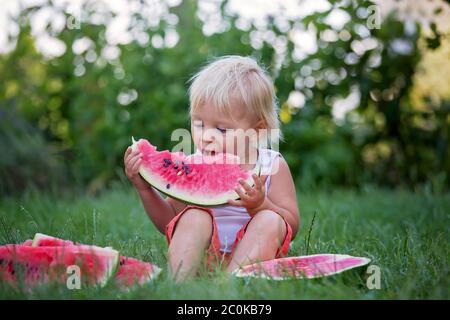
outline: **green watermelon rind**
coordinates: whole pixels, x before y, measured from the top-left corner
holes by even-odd
[[[234,191],[231,191],[220,197],[216,197],[211,199],[211,201],[194,200],[190,200],[184,197],[173,192],[167,192],[163,187],[159,187],[154,181],[154,180],[149,174],[147,170],[142,167],[139,169],[139,173],[146,182],[163,194],[167,196],[180,201],[187,204],[204,206],[205,207],[213,207],[220,206],[226,204],[228,199],[239,200],[240,198],[238,194]],[[259,164],[251,171],[259,176],[261,175],[261,165]],[[132,136],[132,151],[136,150],[137,145],[138,141],[136,141]],[[246,182],[253,188],[254,182],[250,175]]]
[[[359,268],[369,264],[371,261],[371,259],[364,257],[356,257],[348,255],[336,254],[343,257],[356,258],[362,259],[361,263],[345,268],[339,270],[330,274],[319,275],[303,277],[287,276],[286,277],[280,276],[272,276],[262,273],[258,274],[254,271],[244,271],[243,268],[250,266],[248,265],[243,267],[236,270],[232,272],[233,275],[240,278],[249,278],[264,279],[278,281],[288,280],[295,279],[314,279],[326,277],[331,277],[342,273],[349,270]],[[330,254],[317,254],[313,255],[309,255],[308,257],[321,256],[328,255]],[[292,257],[286,257],[289,258],[294,258]]]

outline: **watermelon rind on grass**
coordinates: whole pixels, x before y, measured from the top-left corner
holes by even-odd
[[[113,273],[114,282],[124,289],[129,289],[137,285],[141,286],[157,278],[161,272],[163,270],[154,264],[129,257],[119,255],[119,260]],[[65,240],[40,233],[36,233],[33,242],[33,246],[86,246],[86,245],[73,242],[69,240]],[[112,247],[100,247],[92,245],[88,246],[94,249],[112,249]]]
[[[29,289],[38,285],[53,283],[63,284],[68,277],[67,268],[71,266],[76,266],[80,268],[82,282],[87,284],[102,287],[111,283],[115,284],[122,289],[131,289],[138,285],[143,285],[155,279],[160,274],[161,269],[152,263],[129,257],[119,255],[118,251],[108,247],[102,247],[77,243],[46,235],[38,232],[32,240],[27,240],[21,244],[12,244],[0,246],[0,281],[15,287],[22,285]]]
[[[65,240],[55,237],[40,233],[36,233],[31,243],[31,246],[37,247],[38,246],[55,246],[76,245],[82,245],[84,244],[74,242],[70,240]],[[93,248],[108,249],[114,250],[113,248],[109,246],[105,247],[101,247],[93,245],[88,245]]]
[[[247,265],[237,269],[233,273],[236,277],[243,278],[256,278],[274,280],[278,281],[282,280],[303,279],[314,279],[333,276],[343,273],[348,270],[355,269],[368,265],[372,261],[368,258],[339,254],[316,254],[316,255],[289,257],[269,260]]]
[[[14,286],[21,282],[30,287],[51,281],[62,282],[68,277],[67,268],[74,266],[79,267],[81,272],[81,280],[94,285],[105,286],[114,274],[119,262],[119,252],[115,250],[84,245],[74,246],[48,246],[36,247],[24,245],[11,244],[0,247],[0,279]]]

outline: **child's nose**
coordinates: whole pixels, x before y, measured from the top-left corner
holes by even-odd
[[[202,134],[202,141],[205,143],[210,143],[216,140],[215,134],[213,129],[205,129]]]

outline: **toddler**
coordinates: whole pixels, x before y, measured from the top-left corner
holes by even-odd
[[[138,173],[142,155],[138,151],[132,152],[131,148],[127,149],[124,156],[125,171],[127,176],[137,190],[147,214],[160,232],[165,233],[169,245],[168,254],[169,270],[176,281],[181,281],[197,273],[203,257],[206,252],[206,262],[210,265],[219,261],[226,271],[231,272],[241,266],[286,255],[291,241],[298,231],[299,219],[295,187],[288,165],[279,152],[267,148],[260,137],[275,142],[280,138],[276,99],[273,84],[269,77],[253,58],[237,56],[227,56],[217,59],[205,67],[192,78],[189,90],[191,126],[192,138],[197,152],[206,155],[213,155],[221,153],[230,153],[239,157],[241,168],[251,170],[259,164],[263,169],[263,175],[252,175],[254,183],[252,187],[243,180],[235,191],[240,196],[239,200],[229,200],[227,205],[211,208],[189,205],[168,197],[164,198],[146,182],[142,179]]]

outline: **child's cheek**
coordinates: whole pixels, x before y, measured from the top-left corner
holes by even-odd
[[[192,125],[191,130],[192,138],[195,144],[196,143],[199,141],[199,137],[201,136],[200,130],[197,127],[193,126]]]
[[[233,142],[234,138],[233,138],[231,133],[229,132],[228,132],[224,135],[223,136],[221,146],[222,152],[227,153],[233,153]]]

